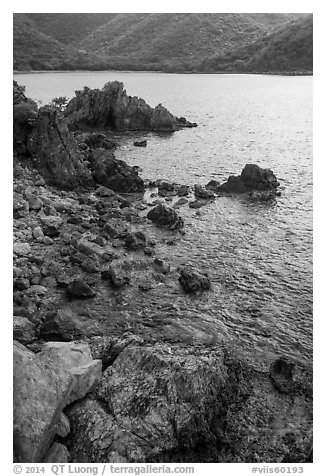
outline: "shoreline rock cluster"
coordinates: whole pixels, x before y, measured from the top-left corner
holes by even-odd
[[[148,328],[144,324],[144,315],[129,310],[121,315],[115,309],[131,288],[146,296],[168,281],[186,299],[199,299],[214,291],[207,272],[186,265],[176,268],[173,261],[159,255],[160,236],[172,244],[183,237],[184,219],[178,211],[183,204],[199,206],[210,203],[220,193],[219,184],[211,181],[206,187],[175,184],[160,180],[153,184],[143,181],[136,170],[114,157],[115,143],[101,133],[70,132],[65,118],[55,109],[47,107],[36,110],[16,84],[14,98],[15,107],[27,103],[27,119],[16,114],[14,146],[14,353],[14,457],[16,462],[255,462],[303,462],[311,460],[311,374],[300,363],[279,359],[264,371],[242,358],[237,349],[231,350],[228,342],[188,342],[175,332],[173,340],[168,340],[165,331],[166,322],[159,322],[159,316],[154,316]],[[276,183],[269,172],[246,166],[255,184],[265,180],[276,189]],[[149,201],[143,198],[143,192],[149,185],[153,191]],[[120,86],[116,88],[125,103],[125,96]],[[177,199],[172,207],[167,205],[172,198]],[[151,233],[155,227],[155,240]]]

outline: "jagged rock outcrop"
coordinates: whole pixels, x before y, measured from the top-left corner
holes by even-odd
[[[216,191],[222,192],[245,193],[253,190],[264,191],[275,191],[279,184],[276,177],[273,172],[269,169],[264,169],[255,164],[247,164],[242,171],[240,176],[229,176],[228,181],[220,186]]]
[[[81,186],[86,187],[92,185],[92,179],[83,156],[79,150],[76,142],[69,130],[60,113],[55,107],[49,106],[45,106],[39,109],[31,135],[28,137],[27,148],[34,160],[33,161],[36,168],[48,183],[63,189],[74,189]]]
[[[183,219],[177,214],[173,208],[169,207],[163,203],[159,203],[152,209],[147,213],[147,218],[152,221],[157,225],[162,227],[166,227],[173,230],[177,230],[181,229],[184,225]]]
[[[101,149],[97,149],[92,151],[89,155],[90,168],[92,172],[92,176],[95,182],[104,186],[118,193],[143,193],[145,189],[144,183],[142,179],[138,174],[137,168],[130,166],[123,161],[115,158],[112,152]]]
[[[184,462],[191,453],[197,462],[201,452],[216,451],[223,431],[223,423],[228,407],[241,391],[240,386],[234,377],[229,375],[228,369],[224,362],[223,352],[201,349],[184,349],[159,343],[152,347],[130,345],[123,350],[110,367],[105,370],[99,386],[96,391],[96,398],[89,398],[70,407],[68,414],[71,424],[71,431],[66,441],[73,462],[147,462],[174,461],[173,456],[179,452]]]
[[[47,343],[39,354],[35,354],[18,342],[14,342],[14,461],[27,463],[40,462],[45,457],[56,434],[61,417],[63,408],[70,403],[85,396],[99,381],[101,377],[101,361],[92,359],[89,348],[87,344],[67,343]]]
[[[82,90],[76,92],[76,96],[68,103],[65,113],[71,128],[76,129],[96,129],[135,130],[174,131],[181,127],[188,127],[192,124],[187,121],[181,122],[160,104],[154,108],[150,107],[142,98],[128,96],[124,88],[123,83],[116,81],[107,83],[102,89],[90,89],[86,87]]]

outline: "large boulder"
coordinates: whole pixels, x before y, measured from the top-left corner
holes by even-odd
[[[137,168],[127,165],[124,161],[116,159],[115,158],[112,152],[101,149],[98,149],[91,152],[89,159],[92,176],[95,182],[119,193],[143,193],[145,189],[144,183],[142,179],[138,174]]]
[[[80,186],[90,186],[92,183],[91,175],[84,161],[84,157],[79,149],[76,141],[73,136],[69,131],[67,126],[59,111],[55,107],[49,106],[44,106],[39,110],[31,133],[28,138],[27,145],[28,152],[32,156],[34,165],[49,184],[65,189],[74,189]]]
[[[278,186],[280,185],[276,177],[273,172],[269,169],[264,169],[255,164],[247,164],[242,171],[240,176],[229,176],[228,181],[221,185],[216,191],[226,192],[243,193],[249,192],[253,190],[266,191],[275,191]]]
[[[201,349],[201,351],[172,348],[164,344],[157,344],[153,347],[129,345],[120,353],[111,366],[105,370],[100,384],[96,391],[98,399],[89,398],[70,407],[68,414],[71,424],[71,431],[66,442],[72,458],[72,462],[149,462],[169,462],[181,457],[183,462],[190,455],[198,462],[204,451],[214,450],[218,446],[228,405],[232,402],[233,397],[229,391],[234,381],[229,375],[221,352]]]
[[[207,274],[197,270],[190,266],[184,266],[180,271],[179,281],[182,287],[186,293],[192,293],[194,294],[206,290],[210,289],[211,285],[210,280]]]
[[[184,225],[183,219],[177,214],[173,208],[169,207],[163,203],[159,203],[152,209],[148,212],[147,217],[149,220],[153,221],[156,225],[169,228],[174,230],[181,229]]]
[[[142,98],[128,96],[124,88],[123,83],[116,81],[107,83],[102,89],[90,89],[86,87],[82,90],[76,92],[76,96],[68,103],[65,114],[68,119],[71,128],[78,129],[92,129],[139,130],[173,131],[181,127],[194,127],[196,123],[191,123],[184,118],[178,118],[173,115],[164,107],[160,104],[153,108],[148,105]]]
[[[45,455],[56,433],[56,426],[61,413],[69,398],[73,381],[72,375],[66,372],[58,372],[57,368],[48,363],[44,363],[38,356],[29,351],[19,343],[14,343],[13,376],[14,380],[13,384],[14,432],[14,461],[28,463],[40,462]]]
[[[14,461],[19,462],[29,463],[42,461],[48,451],[62,419],[62,411],[65,406],[85,396],[101,380],[101,361],[92,359],[88,345],[86,344],[52,342],[46,344],[38,354],[34,354],[18,342],[14,342]]]

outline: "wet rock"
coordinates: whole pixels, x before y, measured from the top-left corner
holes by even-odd
[[[36,329],[35,325],[26,318],[18,316],[13,316],[13,338],[21,343],[25,345],[32,343],[36,338]]]
[[[280,357],[273,362],[270,368],[270,376],[273,383],[276,388],[282,393],[291,393],[295,387],[293,379],[293,375],[295,367],[295,364],[288,359],[284,357]]]
[[[60,233],[60,229],[63,223],[63,221],[61,217],[57,216],[47,216],[45,217],[41,217],[42,230],[44,234],[45,235],[51,238],[57,237]]]
[[[93,178],[95,182],[104,186],[118,193],[143,193],[145,189],[143,180],[138,174],[137,169],[128,165],[122,160],[115,159],[112,153],[99,149],[93,151],[89,158]]]
[[[113,140],[109,139],[106,135],[102,133],[95,132],[87,133],[87,132],[77,136],[76,138],[79,143],[84,142],[88,147],[92,149],[101,148],[107,150],[115,149],[116,148],[116,144]]]
[[[31,252],[31,248],[29,244],[30,243],[15,243],[13,246],[13,253],[19,256],[26,256]]]
[[[184,225],[183,219],[171,208],[166,205],[162,203],[160,203],[147,213],[147,218],[155,223],[156,225],[169,228],[175,230],[181,229]]]
[[[101,275],[102,279],[108,279],[110,282],[113,288],[120,288],[130,283],[130,271],[124,268],[122,263],[113,263],[106,268],[106,269],[102,270]]]
[[[195,197],[199,199],[203,199],[205,200],[215,198],[215,195],[213,191],[208,189],[208,190],[198,184],[196,184],[194,188]]]
[[[128,226],[124,220],[120,218],[111,218],[104,226],[104,231],[112,238],[125,238],[126,234],[128,233]]]
[[[158,184],[158,195],[161,196],[165,197],[178,194],[177,193],[176,188],[176,184],[167,182],[165,181],[159,181]]]
[[[134,146],[139,147],[146,147],[147,145],[147,140],[143,140],[139,141],[135,141],[133,144]]]
[[[173,206],[175,207],[173,208],[177,208],[189,202],[188,201],[186,198],[183,197],[181,198],[175,202]]]
[[[189,202],[189,207],[195,209],[201,208],[203,206],[207,204],[207,201],[205,200],[197,200]]]
[[[184,266],[180,271],[179,281],[182,287],[186,293],[197,293],[206,290],[210,289],[211,285],[210,280],[207,274],[199,271],[189,266]]]
[[[56,108],[49,106],[45,106],[39,109],[35,123],[32,132],[28,138],[27,147],[34,160],[34,165],[49,184],[66,189],[74,189],[81,186],[86,187],[92,184],[91,177],[83,157],[73,136],[69,131],[67,126],[61,115]]]
[[[170,271],[170,266],[167,262],[162,259],[158,258],[155,258],[153,262],[154,269],[159,272],[164,274],[168,274]]]
[[[177,188],[177,195],[181,197],[189,195],[190,191],[190,187],[186,185],[178,185]]]
[[[43,461],[41,462],[46,463],[68,463],[70,460],[70,456],[67,448],[63,444],[56,442],[54,443],[53,443],[45,457]]]
[[[140,345],[144,342],[140,337],[135,335],[126,333],[121,336],[95,336],[89,339],[89,345],[93,359],[100,359],[103,365],[103,369],[105,369],[110,365],[112,365],[115,360],[121,353],[126,347],[132,344],[136,344]]]
[[[92,319],[88,312],[76,312],[69,308],[65,308],[55,311],[47,312],[39,331],[40,338],[47,340],[66,341],[70,341],[102,334],[102,330],[96,320]]]
[[[174,461],[173,453],[185,455],[192,450],[196,462],[203,449],[219,447],[227,407],[233,400],[230,380],[223,362],[223,356],[217,352],[192,353],[160,344],[152,347],[129,345],[125,349],[105,371],[96,392],[102,403],[92,397],[70,407],[68,414],[71,424],[71,431],[67,443],[73,461],[84,462],[99,462],[105,459],[113,462],[122,461],[127,462]],[[100,445],[96,435],[101,435]],[[234,394],[238,391],[235,387]]]
[[[219,191],[226,192],[243,193],[248,192],[252,190],[257,190],[261,191],[268,190],[275,190],[280,185],[276,177],[273,172],[269,169],[264,169],[255,164],[247,164],[242,171],[240,176],[229,176],[228,181],[220,186]]]
[[[214,192],[218,192],[220,186],[220,182],[219,182],[214,179],[211,179],[205,186],[205,188],[208,190],[212,190]]]
[[[95,296],[96,294],[94,290],[80,277],[78,277],[69,283],[69,284],[66,289],[68,295],[79,298],[90,298]]]
[[[144,233],[140,231],[138,231],[131,233],[127,233],[125,239],[124,238],[125,246],[125,247],[129,249],[134,251],[145,248],[147,243],[147,239]]]
[[[61,372],[50,362],[44,362],[39,356],[34,354],[18,343],[14,343],[14,356],[13,360],[14,370],[13,374],[14,382],[13,386],[14,404],[14,461],[28,463],[41,461],[46,454],[56,433],[56,427],[61,413],[69,398],[73,380],[72,376],[66,372]]]

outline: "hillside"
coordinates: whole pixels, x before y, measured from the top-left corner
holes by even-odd
[[[293,72],[297,71],[306,72],[311,72],[313,69],[313,15],[309,16],[292,21],[263,37],[241,48],[233,50],[221,55],[219,54],[205,60],[199,65],[198,69],[205,72],[232,71],[257,72]]]
[[[39,31],[33,21],[23,14],[14,14],[13,29],[13,46],[14,54],[13,63],[14,69],[21,70],[47,70],[84,69],[82,68],[95,69],[101,68],[105,65],[93,55],[63,44],[50,36]]]
[[[166,61],[187,60],[192,62],[205,56],[213,55],[217,51],[221,53],[233,48],[252,41],[267,33],[276,25],[282,24],[292,17],[291,15],[277,14],[221,14],[217,13],[209,14],[187,14],[166,13],[162,14],[120,14],[88,35],[81,43],[82,48],[112,59],[127,59],[150,63],[162,63]]]
[[[38,30],[67,45],[69,44],[73,44],[77,46],[80,41],[98,27],[110,21],[117,14],[111,13],[25,13],[26,17],[33,21]]]
[[[308,68],[309,64],[308,58],[312,43],[308,38],[313,35],[306,14],[228,13],[169,13],[79,14],[71,13],[67,14],[32,13],[28,14],[14,14],[14,70],[69,70],[82,69],[99,70],[109,69],[132,70],[151,70],[172,72],[255,71],[278,71]]]

